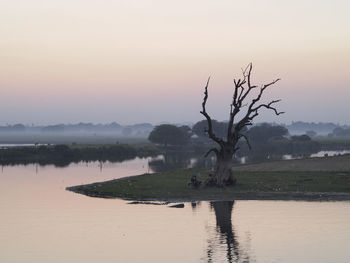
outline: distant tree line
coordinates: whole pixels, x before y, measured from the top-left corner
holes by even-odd
[[[332,132],[333,133],[328,134],[328,137],[333,138],[350,138],[350,128],[344,128],[339,127],[335,128]]]
[[[318,122],[320,123],[309,122],[295,121],[297,122],[293,122],[290,124],[285,126],[289,131],[292,134],[302,134],[307,132],[308,131],[312,131],[317,133],[318,134],[322,135],[326,135],[332,132],[334,129],[339,127],[345,129],[350,129],[350,126],[346,125],[341,125],[329,122]]]
[[[26,128],[23,124],[16,124],[14,125],[0,126],[0,132],[23,132],[27,129]]]
[[[287,128],[283,126],[264,123],[244,130],[244,133],[250,141],[251,147],[253,152],[259,151],[281,153],[286,153],[302,151],[315,151],[319,150],[319,146],[317,142],[312,140],[311,136],[304,134],[291,136]],[[174,125],[162,125],[156,126],[149,136],[150,141],[161,146],[193,146],[202,144],[210,146],[213,142],[209,138],[207,132],[207,122],[204,120],[198,122],[191,128],[187,126],[178,127]],[[221,122],[214,120],[212,122],[213,130],[219,138],[226,136],[228,126],[226,122]],[[239,145],[240,149],[245,153],[249,150],[246,144],[242,140]]]
[[[148,137],[150,133],[155,127],[155,126],[149,123],[142,123],[130,125],[122,125],[115,122],[104,124],[97,124],[80,122],[76,124],[60,124],[41,126],[19,124],[0,126],[0,133],[19,133],[23,132],[52,134],[75,133],[113,133],[128,137],[133,136]],[[274,126],[282,126],[287,128],[290,134],[307,134],[310,138],[322,135],[328,135],[328,137],[348,137],[343,132],[344,130],[348,132],[350,126],[331,123],[319,123],[296,121],[288,125],[272,124]],[[224,137],[227,131],[227,122],[222,122],[213,120],[213,125],[222,138]],[[188,126],[193,133],[199,136],[204,133],[204,128],[205,122],[204,120],[191,125],[192,129]],[[178,127],[180,125],[174,125]]]
[[[20,132],[37,133],[53,134],[74,133],[112,133],[120,135],[126,137],[134,136],[139,137],[147,137],[154,127],[151,123],[143,123],[123,126],[115,122],[107,124],[79,123],[75,124],[59,124],[43,126],[34,126],[36,125],[27,126],[20,124],[0,126],[0,133],[11,133],[15,132],[22,133]]]
[[[107,161],[114,162],[119,162],[135,158],[136,157],[145,157],[158,155],[159,151],[154,147],[150,146],[134,146],[122,144],[116,145],[95,146],[77,147],[72,147],[65,145],[43,146],[5,148],[0,149],[0,164],[5,165],[25,164],[36,163],[42,165],[53,164],[57,166],[65,166],[73,162],[82,162],[99,161],[103,162]]]

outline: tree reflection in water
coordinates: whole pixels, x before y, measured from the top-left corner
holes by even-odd
[[[149,167],[152,171],[157,172],[163,172],[181,169],[197,167],[203,168],[201,167],[214,168],[216,160],[213,156],[205,158],[202,154],[187,152],[169,152],[152,159],[149,162]],[[247,163],[253,163],[262,162],[268,160],[280,160],[288,158],[288,157],[293,159],[303,157],[307,157],[310,155],[301,155],[293,154],[289,155],[276,153],[258,152],[252,152],[247,155],[237,155],[233,160],[234,164]]]
[[[193,154],[184,152],[174,152],[172,153],[166,153],[161,157],[163,158],[153,158],[149,163],[149,167],[155,172],[163,172],[187,168],[191,166],[191,159],[193,158]]]
[[[227,262],[232,263],[244,262],[247,263],[251,261],[248,254],[249,251],[244,251],[242,247],[239,243],[233,228],[232,223],[232,214],[234,203],[234,201],[220,201],[218,202],[210,202],[211,209],[215,212],[216,222],[216,229],[215,233],[209,233],[208,246],[206,253],[207,258],[207,262],[217,262],[218,256],[221,256],[220,259],[224,259],[221,255],[215,255],[221,252],[218,249],[224,245],[226,247],[225,250]]]

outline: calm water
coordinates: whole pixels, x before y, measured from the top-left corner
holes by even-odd
[[[81,163],[62,168],[51,166],[39,167],[35,165],[4,167],[0,173],[0,262],[8,263],[17,262],[33,262],[37,263],[58,262],[105,262],[156,262],[292,262],[320,263],[325,262],[349,262],[350,254],[350,202],[305,202],[253,201],[186,203],[183,209],[169,208],[165,206],[141,205],[129,205],[126,201],[92,198],[65,191],[65,187],[78,184],[99,181],[148,172],[148,159],[137,159],[118,164]]]

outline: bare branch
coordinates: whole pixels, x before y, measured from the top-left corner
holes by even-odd
[[[212,125],[212,121],[210,116],[209,115],[206,111],[206,104],[208,97],[208,87],[210,79],[210,77],[209,77],[206,84],[204,94],[204,98],[202,104],[202,111],[199,112],[203,115],[204,115],[207,120],[208,126],[208,130],[207,130],[209,137],[220,145],[223,145],[223,140],[217,137],[216,136],[213,131]]]
[[[241,137],[244,138],[250,150],[252,149],[250,148],[252,148],[250,143],[248,139],[244,134],[240,134],[239,137],[240,139]]]
[[[244,76],[247,80],[247,84],[248,88],[244,94],[242,94],[244,95],[239,97],[241,97],[239,101],[241,104],[244,100],[248,95],[251,91],[252,90],[256,88],[258,86],[253,85],[252,87],[251,82],[251,77],[252,67],[252,63],[249,63],[244,72],[243,73]]]
[[[243,93],[245,89],[244,88],[242,85],[241,90],[241,91],[238,97],[238,101],[240,101]]]
[[[248,138],[243,134],[241,132],[244,127],[252,125],[253,119],[257,117],[261,109],[264,108],[271,110],[277,115],[283,114],[284,112],[279,112],[275,106],[281,100],[273,100],[268,103],[261,103],[260,101],[265,90],[269,87],[277,83],[280,79],[277,79],[261,86],[254,97],[250,102],[246,103],[247,96],[251,94],[254,89],[259,87],[255,85],[252,85],[251,80],[252,69],[253,69],[252,63],[249,63],[245,69],[242,69],[242,77],[238,79],[234,79],[234,88],[232,98],[232,102],[230,105],[230,113],[226,140],[217,137],[213,132],[212,119],[206,111],[206,105],[208,98],[208,87],[210,79],[209,77],[205,87],[204,96],[202,104],[202,110],[200,113],[206,118],[208,125],[207,133],[211,139],[220,145],[221,149],[228,146],[235,151],[239,149],[236,145],[239,139],[243,138],[248,145],[249,149],[251,148]],[[241,119],[235,123],[235,119],[238,114],[244,107],[247,107],[246,111]],[[206,156],[211,152],[220,153],[217,149],[214,148],[209,150]]]
[[[219,154],[219,153],[218,149],[214,148],[211,148],[205,155],[206,158],[211,152],[214,152],[216,155],[217,157]]]
[[[227,134],[227,140],[230,140],[233,136],[232,130],[235,117],[239,112],[242,107],[242,104],[244,100],[248,95],[252,89],[256,88],[256,86],[251,86],[250,80],[252,68],[252,63],[249,63],[247,67],[244,70],[242,69],[243,80],[239,79],[238,81],[234,80],[235,87],[234,90],[233,101],[231,105],[229,124]],[[244,83],[248,85],[247,90],[243,87]]]
[[[248,83],[248,87],[251,87],[251,77],[250,79],[251,75],[252,67],[252,63],[250,63],[250,65],[249,63],[247,67],[244,72],[245,74],[248,68],[249,68],[247,75]]]
[[[264,107],[265,108],[270,109],[274,111],[276,115],[279,115],[284,113],[286,112],[282,112],[276,111],[278,110],[274,107],[270,105],[277,103],[281,101],[281,99],[277,100],[276,100],[269,102],[271,103],[265,104],[261,104],[255,108],[252,109],[252,111],[255,111],[258,115],[258,111],[259,109]]]
[[[279,78],[269,83],[264,85],[262,89],[264,90],[268,87],[274,84],[280,80]]]
[[[265,108],[273,110],[277,116],[278,115],[285,113],[283,112],[278,112],[276,108],[271,105],[275,104],[281,100],[274,100],[267,104],[261,104],[255,107],[254,107],[256,103],[260,100],[263,94],[266,89],[267,88],[272,85],[279,81],[281,79],[277,79],[275,80],[262,86],[260,89],[259,93],[256,98],[252,100],[248,108],[245,116],[239,121],[235,127],[234,135],[235,133],[237,137],[238,135],[240,130],[244,128],[245,126],[250,125],[251,125],[253,119],[259,115],[259,112],[258,112],[260,108]],[[248,73],[249,75],[248,79],[248,83],[250,83],[250,73]],[[245,97],[243,95],[241,102],[241,104]],[[235,137],[232,133],[231,138]],[[248,86],[248,91],[244,94],[246,95],[249,90]],[[255,87],[257,86],[253,86],[251,87]],[[242,109],[242,105],[240,105],[241,107]]]

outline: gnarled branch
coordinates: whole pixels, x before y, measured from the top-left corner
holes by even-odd
[[[252,63],[250,63],[244,70],[242,69],[243,80],[239,79],[238,81],[234,80],[235,87],[234,90],[233,101],[232,101],[230,114],[229,123],[227,134],[227,139],[228,141],[232,139],[233,135],[232,130],[235,116],[238,114],[243,106],[243,102],[250,92],[258,86],[251,85],[251,81]],[[246,86],[248,87],[244,88],[244,84],[248,85]]]
[[[214,152],[216,154],[216,158],[219,154],[219,153],[218,149],[214,148],[211,148],[205,155],[206,158],[211,152]]]
[[[273,100],[268,103],[263,103],[259,104],[265,90],[279,81],[280,79],[273,80],[269,83],[262,85],[254,98],[249,103],[244,102],[254,89],[259,87],[251,84],[251,75],[253,67],[251,62],[242,72],[243,77],[238,80],[234,79],[234,89],[232,98],[232,102],[230,106],[230,113],[228,125],[227,136],[225,142],[223,139],[216,136],[213,130],[212,119],[206,111],[206,105],[208,98],[208,88],[210,77],[209,77],[205,87],[204,96],[202,104],[202,111],[199,112],[206,118],[208,126],[207,132],[210,139],[211,139],[220,145],[221,149],[229,145],[233,147],[233,152],[239,149],[236,145],[240,138],[244,138],[247,143],[249,148],[251,148],[248,138],[243,134],[241,132],[244,127],[252,125],[253,119],[259,115],[260,109],[265,108],[273,111],[277,116],[284,113],[277,110],[275,106],[281,100]],[[247,109],[247,110],[241,119],[235,124],[235,119],[237,115],[243,108]],[[217,149],[210,149],[206,155],[206,156],[211,152],[219,153]]]
[[[203,115],[204,115],[207,120],[208,126],[208,130],[207,130],[209,137],[210,138],[216,142],[221,146],[224,144],[223,140],[217,137],[213,131],[212,122],[211,118],[207,112],[206,111],[206,104],[208,97],[208,87],[210,79],[210,77],[209,77],[206,84],[204,94],[204,98],[202,104],[202,111],[199,112]]]
[[[277,100],[274,100],[267,104],[261,104],[255,108],[254,108],[251,110],[257,112],[260,108],[264,107],[265,108],[270,109],[274,111],[276,115],[279,115],[284,113],[286,112],[280,112],[274,107],[270,105],[277,103],[281,101],[281,99]]]
[[[267,84],[262,85],[258,94],[251,102],[248,107],[247,111],[244,117],[235,125],[235,129],[230,138],[233,138],[238,137],[239,132],[246,126],[251,125],[254,118],[258,116],[259,114],[259,109],[264,108],[266,108],[274,111],[276,115],[279,115],[284,113],[285,112],[280,112],[274,107],[272,105],[282,100],[274,100],[267,104],[261,104],[257,106],[254,105],[261,99],[264,92],[268,87],[278,82],[281,79],[277,79]],[[256,88],[256,86],[251,86],[250,81],[251,67],[251,63],[250,65],[247,78],[248,80],[248,89],[246,93],[242,96],[240,103],[240,107],[241,109],[242,105],[243,100],[249,92],[250,91],[254,88]]]
[[[249,140],[246,135],[242,134],[241,135],[240,133],[239,138],[244,138],[250,150],[252,149],[250,148],[252,148],[250,143]]]

